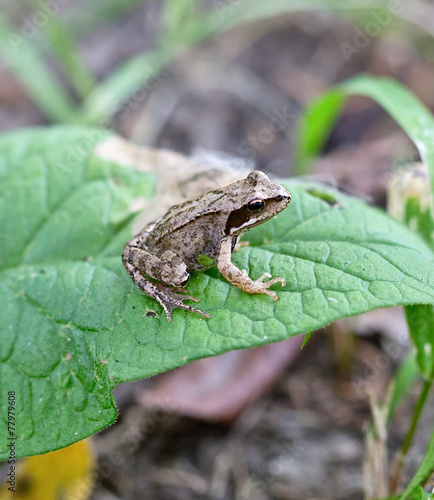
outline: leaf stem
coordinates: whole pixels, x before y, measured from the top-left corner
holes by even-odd
[[[414,409],[411,422],[406,435],[405,436],[400,451],[398,452],[396,465],[390,479],[391,491],[395,492],[397,488],[403,465],[404,459],[406,456],[412,443],[417,426],[425,404],[432,386],[433,378],[431,377],[424,380],[423,385]]]

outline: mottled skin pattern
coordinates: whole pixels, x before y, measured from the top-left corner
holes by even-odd
[[[268,294],[276,301],[278,296],[267,288],[277,282],[285,283],[282,278],[274,278],[264,283],[264,278],[272,278],[268,273],[255,281],[251,280],[246,273],[238,269],[231,261],[231,254],[239,237],[247,230],[268,220],[284,209],[289,203],[291,199],[290,193],[282,186],[273,182],[261,171],[253,171],[245,179],[205,194],[181,204],[172,206],[160,220],[145,227],[144,230],[126,244],[122,257],[123,262],[133,281],[138,287],[161,304],[170,322],[173,308],[182,308],[210,318],[208,314],[183,303],[184,300],[198,301],[193,297],[178,294],[188,282],[191,271],[203,271],[215,265],[223,276],[230,282],[246,292],[254,294]]]

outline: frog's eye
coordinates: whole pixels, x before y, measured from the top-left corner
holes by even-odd
[[[249,213],[253,214],[257,214],[263,211],[265,204],[264,200],[258,198],[258,199],[251,200],[247,205],[247,209]]]

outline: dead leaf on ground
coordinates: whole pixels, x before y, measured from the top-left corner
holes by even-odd
[[[300,351],[303,336],[297,336],[280,342],[262,346],[254,349],[233,351],[217,357],[202,359],[156,378],[153,387],[146,389],[138,395],[139,402],[147,408],[160,407],[185,415],[212,421],[231,421],[239,415],[248,403],[264,394],[274,383]]]

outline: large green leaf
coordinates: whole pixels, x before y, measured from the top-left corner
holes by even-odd
[[[298,173],[306,172],[314,157],[321,151],[348,96],[353,95],[361,95],[373,99],[387,111],[409,136],[417,147],[423,163],[426,165],[431,189],[430,206],[419,206],[424,196],[410,197],[401,192],[401,203],[405,208],[405,222],[417,230],[431,248],[433,248],[433,224],[434,204],[432,194],[434,190],[434,118],[430,111],[407,89],[396,81],[386,78],[378,78],[367,75],[361,75],[344,82],[321,96],[305,110],[300,121],[296,155],[296,169]],[[409,434],[407,434],[408,442],[403,442],[407,450],[434,375],[434,310],[432,305],[413,305],[405,308],[411,338],[415,348],[415,359],[418,369],[425,379],[424,389],[414,414]],[[406,492],[407,497],[426,475],[426,471],[433,468],[434,459],[433,450],[433,442],[434,434],[432,434],[428,448],[419,469],[422,473],[415,476]],[[405,388],[404,383],[393,396],[400,396]]]
[[[186,311],[175,310],[172,323],[168,323],[158,304],[135,288],[122,266],[120,255],[124,244],[130,236],[131,202],[139,196],[152,196],[154,177],[99,159],[92,150],[106,135],[97,129],[56,128],[11,134],[0,139],[0,304],[0,396],[2,402],[0,424],[0,458],[6,458],[7,391],[16,391],[18,457],[57,449],[84,438],[113,422],[117,413],[110,393],[115,384],[159,373],[198,358],[275,341],[319,328],[337,319],[381,307],[403,304],[434,304],[434,255],[423,240],[381,212],[343,194],[296,182],[287,185],[294,196],[291,205],[276,218],[246,234],[250,246],[233,255],[233,261],[255,279],[265,272],[286,278],[286,288],[274,285],[280,299],[275,303],[269,296],[251,296],[226,282],[215,269],[193,276],[187,289],[200,300],[200,307],[212,315],[210,320]],[[157,311],[160,317],[145,316],[149,309]]]

